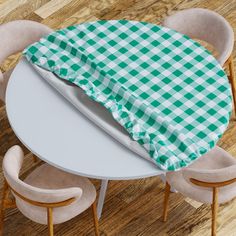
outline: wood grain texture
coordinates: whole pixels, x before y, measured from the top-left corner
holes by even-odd
[[[71,2],[73,0],[52,0],[50,1],[46,4],[41,7],[35,11],[36,14],[40,16],[40,17],[44,19],[46,18],[55,12],[56,12]]]
[[[206,236],[210,235],[211,225],[211,206],[203,204],[198,204],[190,199],[186,199],[179,193],[170,193],[168,222],[162,223],[162,213],[164,185],[158,177],[154,177],[140,180],[124,181],[111,181],[108,188],[103,215],[100,221],[100,235],[105,236],[137,236]],[[0,0],[0,23],[18,19],[29,19],[43,23],[54,29],[58,29],[79,23],[101,19],[124,19],[161,23],[164,17],[186,8],[197,7],[207,8],[217,12],[227,19],[236,32],[236,0],[121,0]],[[15,236],[26,236],[47,235],[48,231],[47,227],[33,222],[24,217],[17,209],[11,209],[6,212],[5,220],[4,235]],[[54,227],[55,235],[66,236],[85,235],[90,236],[94,235],[94,229],[92,213],[90,209],[74,219]],[[217,231],[219,236],[236,236],[236,199],[219,207]],[[0,160],[9,147],[17,143],[23,146],[14,134],[8,122],[4,105],[0,101]],[[236,122],[232,119],[227,131],[221,139],[218,144],[236,157]],[[21,173],[23,177],[42,162],[35,163],[28,150],[24,148],[27,155]],[[9,57],[0,67],[4,71],[15,66],[20,55]],[[100,187],[100,182],[92,179],[98,191]],[[3,186],[2,170],[0,170],[0,186]],[[235,63],[236,52],[233,53]]]
[[[23,19],[27,18],[29,14],[30,14],[34,11],[40,7],[44,4],[48,2],[50,0],[7,0],[9,1],[5,1],[0,8],[0,23],[5,23],[10,21],[19,19]]]

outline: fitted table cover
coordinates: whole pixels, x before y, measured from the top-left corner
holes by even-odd
[[[26,58],[32,63],[55,74],[59,78],[68,81],[80,87],[91,98],[105,107],[110,111],[115,120],[125,128],[133,139],[146,149],[159,168],[166,171],[178,170],[190,164],[203,154],[212,149],[227,127],[231,111],[231,92],[227,77],[221,67],[212,55],[203,47],[186,36],[167,28],[143,22],[119,20],[120,21],[99,21],[72,26],[52,33],[29,47],[24,51]]]

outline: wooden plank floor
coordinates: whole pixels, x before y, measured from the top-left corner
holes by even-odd
[[[205,236],[210,235],[210,228],[211,222],[210,207],[185,198],[179,194],[173,193],[170,198],[170,210],[169,219],[165,224],[161,220],[163,189],[163,185],[158,177],[139,180],[129,181],[114,181],[110,182],[105,204],[103,216],[100,222],[100,227],[101,235],[109,235],[132,236],[138,235],[147,236],[183,236],[187,235],[196,236],[200,235]],[[225,17],[236,31],[236,0],[132,0],[22,0],[0,0],[0,23],[4,23],[17,19],[29,19],[41,22],[55,29],[57,29],[78,23],[100,19],[125,19],[142,21],[146,21],[159,24],[165,16],[169,15],[179,10],[192,7],[203,7],[216,11]],[[47,235],[47,227],[32,222],[23,216],[17,209],[13,210],[8,210],[5,219],[5,228],[4,235],[18,236],[25,235]],[[63,224],[55,226],[55,231],[56,235],[64,235],[68,236],[81,235],[94,235],[91,211],[86,211],[81,215]],[[236,199],[220,207],[218,227],[218,236],[232,236],[236,235]],[[15,144],[21,144],[18,140],[11,129],[6,116],[5,107],[0,103],[0,153],[1,159],[8,148]],[[218,144],[236,156],[236,122],[232,120],[226,133]],[[18,55],[7,60],[0,68],[5,71],[13,66],[17,61]],[[30,155],[27,155],[22,173],[26,172],[34,165]],[[99,189],[99,181],[94,181],[98,191]],[[0,170],[0,183],[2,187],[2,174]],[[25,149],[26,154],[30,152]]]

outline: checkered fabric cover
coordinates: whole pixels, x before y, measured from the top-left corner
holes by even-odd
[[[59,77],[81,87],[87,95],[107,108],[116,120],[129,132],[130,136],[147,150],[159,168],[168,171],[178,170],[188,165],[208,151],[212,149],[225,130],[228,124],[231,110],[231,92],[227,77],[221,67],[210,53],[203,47],[186,36],[170,29],[148,23],[122,20],[100,21],[71,26],[52,33],[24,50],[24,54],[30,62],[54,73]]]

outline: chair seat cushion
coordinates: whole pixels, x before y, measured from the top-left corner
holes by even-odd
[[[74,187],[80,187],[83,191],[81,198],[77,199],[72,203],[70,205],[56,208],[53,209],[53,223],[55,224],[62,223],[71,219],[79,214],[88,208],[95,201],[96,197],[96,190],[92,183],[86,178],[68,173],[53,167],[47,164],[43,164],[32,172],[24,181],[26,183],[33,186],[46,189],[58,189]],[[16,203],[19,210],[28,218],[38,223],[43,224],[47,224],[47,209],[43,207],[38,207],[30,204],[22,200],[16,196]]]
[[[205,203],[212,203],[212,188],[209,188],[197,186],[186,180],[183,175],[183,170],[175,172],[170,172],[166,174],[166,180],[172,187],[185,196],[193,199],[200,202]],[[218,147],[216,147],[206,154],[201,157],[191,165],[189,167],[197,169],[219,169],[231,166],[236,164],[236,159],[232,157],[232,156],[222,149]],[[219,188],[219,203],[223,203],[228,201],[232,199],[236,196],[236,183]],[[217,178],[216,180],[215,182],[217,182]]]

